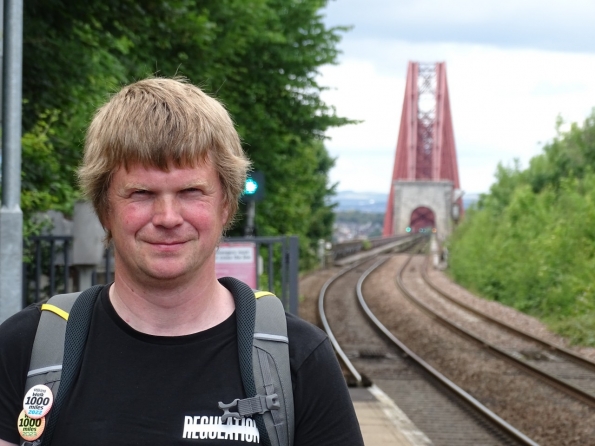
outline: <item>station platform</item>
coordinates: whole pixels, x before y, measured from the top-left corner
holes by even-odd
[[[395,403],[392,399],[376,386],[372,386],[368,388],[353,388],[349,389],[364,440],[365,446],[428,446],[433,444],[408,418]]]

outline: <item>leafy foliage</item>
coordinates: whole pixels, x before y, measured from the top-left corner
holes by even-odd
[[[23,181],[40,191],[50,184],[45,197],[27,198],[33,210],[44,210],[54,206],[56,200],[67,209],[76,196],[75,169],[80,161],[84,131],[94,109],[122,84],[154,74],[166,76],[183,75],[223,102],[234,118],[245,148],[254,163],[254,168],[266,172],[266,200],[258,205],[256,223],[260,235],[295,234],[303,236],[302,252],[312,254],[317,238],[331,236],[333,215],[327,199],[335,191],[328,181],[328,173],[333,164],[323,144],[325,129],[352,122],[340,117],[320,99],[321,86],[316,81],[317,70],[322,64],[335,63],[340,35],[346,28],[326,28],[319,12],[328,0],[96,0],[28,0],[25,4],[24,39],[24,127],[27,134],[38,135],[50,161],[62,168],[45,172],[45,158],[28,158]],[[238,226],[230,235],[242,233]]]
[[[558,122],[558,136],[544,148],[544,153],[532,159],[529,168],[521,170],[517,162],[511,167],[499,166],[496,173],[496,181],[488,194],[482,196],[476,206],[467,213],[466,219],[457,229],[450,242],[450,271],[456,280],[483,295],[542,318],[554,329],[577,343],[595,346],[595,110],[582,126],[573,124],[568,132],[560,132]]]
[[[56,153],[55,146],[51,143],[54,132],[52,125],[59,119],[59,111],[41,113],[38,120],[29,131],[22,136],[22,179],[21,206],[24,216],[24,232],[25,238],[40,229],[39,222],[32,218],[35,212],[40,210],[53,209],[69,214],[72,210],[71,205],[79,195],[72,185],[61,180],[61,176],[68,171],[72,176],[75,166],[66,166],[62,165]]]

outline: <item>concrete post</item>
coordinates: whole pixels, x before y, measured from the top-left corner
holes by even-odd
[[[23,23],[23,0],[6,0],[4,14],[2,109],[2,202],[0,209],[0,323],[21,309],[22,299],[23,216],[20,206],[21,178],[21,115],[22,93],[22,45]]]
[[[325,247],[326,243],[324,239],[319,239],[318,242],[317,249],[317,253],[319,260],[321,269],[325,267]]]
[[[430,243],[430,252],[432,260],[432,265],[435,269],[438,268],[439,263],[440,259],[440,249],[439,242],[438,242],[436,234],[432,234],[431,236]]]

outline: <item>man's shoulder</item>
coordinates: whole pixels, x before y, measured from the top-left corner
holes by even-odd
[[[30,338],[32,343],[41,314],[41,304],[33,304],[22,310],[5,320],[0,326],[0,348],[3,348],[6,344],[15,342],[19,343]]]
[[[322,344],[327,340],[327,336],[325,332],[312,324],[292,314],[286,314],[289,343],[289,349],[291,360],[293,365],[298,367],[302,363]]]
[[[7,319],[0,326],[0,358],[14,364],[28,365],[32,348],[41,314],[40,308],[40,304],[34,304],[24,309]]]
[[[10,317],[0,325],[0,363],[5,366],[0,368],[0,398],[10,402],[22,397],[17,389],[23,389],[25,384],[26,377],[30,361],[31,353],[41,313],[39,305],[32,305]]]
[[[290,339],[295,338],[302,342],[309,341],[314,343],[317,345],[324,341],[327,337],[326,333],[318,327],[307,321],[295,315],[286,312],[288,335]]]

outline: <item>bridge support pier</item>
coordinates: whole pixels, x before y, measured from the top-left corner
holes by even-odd
[[[416,209],[426,208],[432,211],[434,220],[431,226],[436,229],[438,239],[442,241],[451,234],[453,227],[453,220],[452,215],[454,192],[454,184],[450,181],[395,181],[393,184],[393,207],[394,211],[393,222],[393,234],[400,234],[405,233],[407,228],[413,225],[415,231],[415,223],[411,220]]]
[[[383,229],[384,236],[402,233],[409,227],[415,232],[430,226],[437,229],[439,239],[442,240],[452,232],[454,224],[463,214],[452,119],[446,77],[446,68],[444,63],[425,63],[409,62],[405,92],[391,185]],[[459,213],[453,213],[453,205],[456,201]]]

